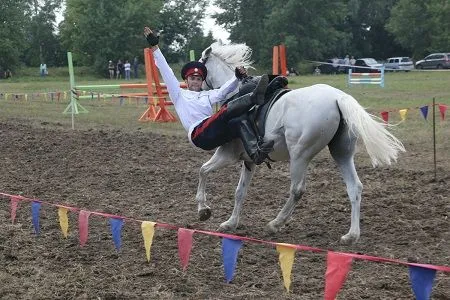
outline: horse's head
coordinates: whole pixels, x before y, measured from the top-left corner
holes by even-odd
[[[208,71],[207,77],[204,83],[203,89],[213,89],[218,88],[231,78],[234,74],[236,67],[241,66],[248,68],[251,67],[252,62],[250,59],[252,52],[251,48],[243,44],[236,44],[224,45],[220,42],[215,42],[203,51],[199,61],[203,62],[206,66]]]

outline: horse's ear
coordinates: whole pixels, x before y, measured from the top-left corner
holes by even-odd
[[[210,53],[211,55],[212,50],[212,46],[209,46],[206,50],[205,48],[204,55],[205,57],[209,57]]]

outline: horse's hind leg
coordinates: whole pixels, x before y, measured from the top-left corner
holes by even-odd
[[[206,203],[206,183],[207,175],[211,172],[237,162],[239,161],[239,157],[233,149],[231,143],[229,143],[218,148],[214,154],[209,161],[202,165],[200,169],[199,176],[199,182],[197,191],[196,198],[198,205],[198,212],[200,221],[205,221],[209,219],[211,215],[211,211],[210,207]]]
[[[239,222],[239,218],[243,202],[245,198],[247,193],[248,187],[253,176],[256,165],[253,163],[243,162],[241,172],[239,183],[236,189],[235,194],[235,202],[232,214],[228,220],[220,225],[220,228],[225,231],[234,231],[237,227]]]
[[[351,203],[351,224],[349,232],[345,235],[341,237],[341,242],[349,244],[358,241],[360,234],[360,206],[362,190],[363,186],[358,177],[354,163],[354,156],[356,147],[357,137],[349,131],[347,125],[341,124],[340,128],[329,145],[329,149],[332,156],[339,168],[347,189],[347,193]]]

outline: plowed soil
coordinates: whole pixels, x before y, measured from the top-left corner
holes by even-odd
[[[11,223],[8,197],[0,199],[0,299],[319,299],[323,299],[326,258],[322,253],[298,252],[293,266],[291,292],[285,293],[276,250],[270,246],[246,242],[240,252],[234,280],[228,284],[224,281],[220,238],[195,233],[190,263],[186,273],[181,270],[178,258],[176,230],[157,228],[152,247],[150,264],[146,260],[139,222],[126,221],[122,233],[122,250],[116,251],[112,242],[108,219],[97,216],[90,216],[88,241],[84,248],[79,246],[77,214],[69,213],[69,238],[62,236],[55,207],[43,204],[40,215],[40,234],[35,236],[31,220],[31,205],[25,202],[19,204],[15,224]],[[71,130],[55,124],[30,125],[20,119],[0,123],[0,192],[38,199],[88,210],[116,214],[130,218],[171,224],[175,226],[214,231],[231,215],[235,188],[239,178],[240,164],[211,174],[207,187],[208,199],[214,212],[211,219],[205,222],[198,221],[195,197],[200,166],[209,159],[212,152],[198,151],[189,144],[185,136],[155,134],[144,130],[131,131],[111,129]],[[401,155],[398,163],[388,167],[373,168],[361,146],[356,159],[358,173],[364,185],[361,210],[361,240],[355,245],[340,245],[339,238],[348,231],[350,220],[350,206],[343,183],[333,161],[325,149],[311,163],[308,173],[307,193],[298,205],[291,221],[276,235],[269,234],[264,226],[274,218],[288,197],[289,183],[288,163],[274,163],[271,170],[262,165],[257,169],[244,204],[241,222],[236,234],[265,240],[306,245],[325,249],[450,266],[450,165],[448,152],[439,158],[436,181],[434,177],[432,151],[408,143],[408,152]],[[356,260],[338,299],[413,299],[407,266]],[[431,299],[450,299],[450,274],[438,272]]]

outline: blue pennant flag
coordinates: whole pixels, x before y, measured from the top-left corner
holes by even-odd
[[[119,251],[121,247],[121,232],[123,224],[123,219],[111,218],[110,217],[110,221],[112,236],[114,244],[117,250]]]
[[[432,292],[433,283],[435,278],[436,270],[420,267],[413,266],[409,266],[409,271],[410,279],[413,291],[415,295],[416,300],[429,300]]]
[[[238,252],[242,246],[242,240],[237,240],[226,238],[222,238],[222,252],[224,268],[225,276],[227,283],[231,282],[234,276],[234,272],[236,267],[237,261]]]
[[[427,120],[428,110],[428,106],[424,106],[420,107],[420,112],[421,110],[422,116],[423,116],[425,120]]]
[[[40,229],[39,222],[39,218],[41,203],[39,202],[32,202],[32,221],[34,228],[36,234],[39,234]]]

